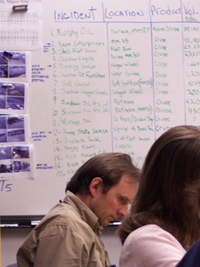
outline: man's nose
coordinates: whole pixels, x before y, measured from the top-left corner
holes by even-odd
[[[127,215],[128,207],[129,206],[124,206],[126,207],[121,207],[118,211],[118,213],[119,215],[124,217],[125,216]]]

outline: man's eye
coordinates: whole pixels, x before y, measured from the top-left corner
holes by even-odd
[[[124,198],[120,198],[120,202],[123,204],[126,204],[127,202]]]

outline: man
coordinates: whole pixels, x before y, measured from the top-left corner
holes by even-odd
[[[139,171],[133,164],[129,155],[120,153],[104,153],[96,156],[90,159],[79,168],[67,185],[66,190],[66,196],[63,202],[56,205],[42,220],[33,230],[19,249],[17,255],[18,267],[61,267],[68,266],[73,267],[77,266],[99,267],[110,266],[109,255],[101,238],[102,226],[106,226],[112,221],[117,220],[118,217],[127,215],[128,205],[132,202],[137,188],[137,183],[139,175]]]

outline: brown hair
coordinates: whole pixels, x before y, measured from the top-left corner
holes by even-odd
[[[119,183],[122,175],[126,173],[131,175],[134,183],[137,181],[139,176],[139,169],[133,165],[131,157],[128,154],[112,152],[110,153],[103,153],[95,156],[91,158],[81,166],[73,176],[68,184],[67,183],[66,191],[68,190],[75,194],[77,193],[86,194],[90,194],[89,186],[93,178],[100,177],[103,181],[103,193],[105,193],[113,186]]]
[[[152,146],[147,155],[141,174],[139,188],[129,213],[124,219],[118,230],[118,233],[123,243],[129,234],[134,230],[144,225],[151,224],[156,224],[172,234],[182,245],[186,249],[192,245],[196,240],[200,238],[200,220],[199,216],[200,208],[200,129],[194,126],[188,126],[178,126],[171,129],[164,133]]]

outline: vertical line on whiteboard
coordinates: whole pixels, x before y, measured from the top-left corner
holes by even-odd
[[[152,22],[152,17],[150,12],[151,8],[151,0],[149,2],[149,12],[150,22],[151,38],[151,51],[152,67],[152,81],[153,97],[153,103],[154,119],[154,137],[156,141],[156,123],[155,108],[155,94],[154,79],[154,65],[153,58],[154,60],[153,54],[154,56],[153,51],[153,37]]]
[[[104,9],[104,5],[102,1],[102,6],[103,18],[103,22],[105,22],[105,16]]]
[[[111,131],[111,138],[112,148],[112,152],[114,152],[113,136],[113,127],[112,112],[112,108],[111,93],[111,80],[110,65],[110,60],[109,45],[108,27],[108,23],[106,23],[107,40],[107,47],[108,63],[108,74],[109,78],[108,76],[109,82],[109,91],[110,107],[110,115]]]
[[[185,65],[184,50],[184,41],[183,26],[183,11],[182,0],[180,0],[180,4],[182,12],[180,13],[182,13],[181,16],[181,20],[182,36],[182,52],[183,68],[183,92],[184,98],[183,96],[184,100],[184,120],[185,120],[184,124],[186,124],[186,92],[185,77]]]

